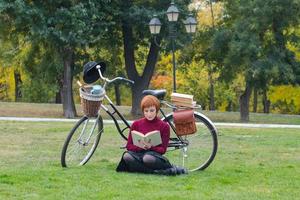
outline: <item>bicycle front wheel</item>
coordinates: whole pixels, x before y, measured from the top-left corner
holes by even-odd
[[[194,114],[197,128],[197,132],[193,134],[179,137],[184,143],[186,145],[181,145],[175,146],[174,152],[170,147],[167,153],[167,157],[169,158],[170,162],[176,165],[182,166],[186,168],[190,171],[203,170],[209,166],[214,159],[218,148],[217,131],[215,127],[211,121],[204,115],[200,113],[196,112]],[[171,128],[171,135],[175,135],[175,126],[173,122],[173,115],[169,115],[164,121],[169,121]]]
[[[100,115],[95,119],[88,118],[86,115],[77,122],[68,135],[63,146],[61,156],[61,163],[62,167],[66,167],[79,166],[86,164],[92,156],[96,149],[99,143],[103,129],[103,121]]]

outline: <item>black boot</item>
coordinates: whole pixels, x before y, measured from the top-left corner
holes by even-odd
[[[174,167],[176,169],[176,173],[177,175],[184,174],[188,174],[188,170],[182,167],[173,165],[173,169]]]
[[[154,174],[158,174],[163,175],[173,176],[183,174],[188,174],[188,170],[182,167],[176,166],[174,165],[170,168],[169,168],[162,170],[154,170]]]
[[[164,175],[171,176],[175,176],[177,173],[176,168],[172,167],[170,168],[169,168],[161,170],[156,170],[152,171],[154,172],[154,174]]]

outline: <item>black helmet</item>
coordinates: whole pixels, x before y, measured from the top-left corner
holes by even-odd
[[[100,65],[100,69],[103,76],[104,73],[106,68],[106,64],[103,62],[98,62],[98,63],[94,61],[89,61],[91,62],[86,63],[83,68],[83,79],[85,83],[90,84],[98,80],[100,76],[97,69],[96,68],[97,65]]]

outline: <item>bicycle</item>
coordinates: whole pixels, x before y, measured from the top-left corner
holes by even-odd
[[[194,116],[196,120],[197,132],[191,135],[181,136],[177,136],[175,126],[173,122],[173,112],[166,114],[161,107],[159,112],[162,116],[162,120],[166,121],[170,126],[171,135],[166,155],[171,163],[182,166],[191,171],[189,172],[206,169],[211,164],[214,159],[217,152],[218,145],[217,130],[211,120],[202,113],[194,111]],[[61,156],[61,163],[62,167],[78,165],[85,165],[93,155],[98,145],[104,131],[103,128],[104,127],[103,120],[100,114],[101,108],[111,117],[121,137],[126,141],[130,128],[130,124],[119,111],[107,95],[105,93],[104,97],[110,107],[111,111],[102,103],[101,104],[96,117],[92,118],[85,115],[77,122],[68,135],[63,146]],[[174,110],[179,108],[170,102],[163,100],[166,94],[166,90],[144,90],[143,95],[154,95],[160,100],[161,104]],[[117,77],[111,80],[102,75],[101,66],[97,64],[96,69],[99,74],[97,81],[100,77],[104,82],[101,88],[105,89],[108,85],[117,81],[121,81],[133,84],[134,82],[128,79],[121,77]],[[125,125],[125,128],[121,128],[121,123]],[[199,104],[194,108],[201,108]],[[115,115],[121,119],[118,121]]]

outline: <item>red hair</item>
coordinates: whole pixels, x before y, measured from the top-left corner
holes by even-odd
[[[142,99],[141,104],[141,108],[143,112],[145,110],[143,109],[153,106],[155,106],[156,110],[156,112],[158,112],[160,108],[160,102],[155,96],[151,95],[147,95]]]

